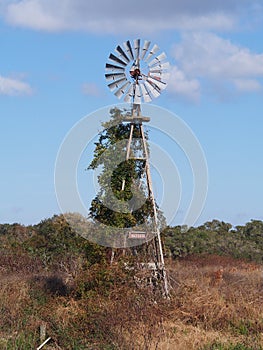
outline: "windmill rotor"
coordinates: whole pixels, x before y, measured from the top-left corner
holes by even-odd
[[[134,39],[133,46],[129,40],[124,42],[122,46],[118,45],[115,49],[115,53],[110,53],[109,57],[105,67],[106,72],[105,75],[109,88],[119,100],[123,98],[125,102],[131,102],[135,104],[140,104],[143,102],[151,102],[153,98],[160,96],[162,90],[166,88],[169,75],[169,63],[164,52],[159,53],[160,48],[155,44],[151,46],[151,42],[146,40],[142,43],[141,39]]]

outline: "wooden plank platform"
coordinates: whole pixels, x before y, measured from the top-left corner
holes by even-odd
[[[140,116],[125,116],[123,119],[124,122],[128,122],[138,124],[140,124],[144,122],[148,122],[150,121],[150,117]]]

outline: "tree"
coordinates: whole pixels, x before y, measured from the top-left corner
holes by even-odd
[[[125,228],[132,227],[143,224],[150,224],[154,215],[152,203],[147,193],[147,187],[143,180],[145,169],[145,160],[141,159],[133,159],[125,160],[127,143],[130,133],[131,124],[123,122],[123,118],[127,114],[127,110],[121,110],[116,107],[110,110],[110,121],[102,124],[104,130],[100,132],[98,142],[95,143],[94,157],[88,169],[93,169],[102,168],[98,181],[100,186],[100,191],[92,201],[89,212],[91,219],[112,227]],[[141,144],[141,138],[139,124],[134,123],[134,127],[132,149],[133,155],[140,152]],[[146,140],[148,136],[146,132]],[[159,216],[162,216],[159,211]]]

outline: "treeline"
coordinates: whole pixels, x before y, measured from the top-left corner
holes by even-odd
[[[235,258],[244,259],[261,263],[263,262],[263,222],[259,220],[252,220],[244,225],[234,227],[230,224],[217,220],[213,220],[198,227],[187,230],[183,227],[179,226],[166,228],[164,232],[164,239],[167,255],[173,258],[182,257],[193,254],[213,254],[230,256]]]
[[[167,227],[162,233],[166,257],[174,259],[180,258],[195,254],[209,254],[224,255],[262,263],[263,259],[263,222],[259,220],[252,220],[244,225],[234,227],[229,223],[217,220],[214,220],[197,227],[192,227],[188,230],[183,226]],[[17,223],[11,224],[0,224],[0,237],[2,249],[1,256],[10,249],[17,252],[28,254],[37,258],[45,265],[49,265],[55,263],[59,263],[60,259],[64,261],[67,257],[72,260],[72,256],[82,257],[90,263],[100,262],[107,259],[109,253],[109,249],[101,247],[86,240],[74,233],[70,225],[68,224],[63,215],[55,215],[51,218],[45,219],[36,225],[30,226],[24,226]]]

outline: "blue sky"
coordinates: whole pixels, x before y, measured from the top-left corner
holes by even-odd
[[[251,219],[263,219],[262,201],[263,195],[263,164],[262,160],[263,140],[262,134],[263,128],[262,108],[263,104],[263,2],[254,0],[197,1],[165,0],[161,3],[156,1],[132,2],[115,1],[55,0],[0,0],[0,38],[1,44],[0,67],[0,113],[1,129],[0,222],[19,222],[25,224],[35,223],[60,211],[57,204],[54,186],[54,168],[58,149],[68,131],[83,117],[102,107],[119,102],[105,85],[104,68],[108,56],[116,46],[126,40],[138,37],[156,42],[166,53],[171,65],[171,73],[168,87],[154,103],[175,113],[186,122],[198,139],[205,153],[209,175],[209,185],[206,204],[197,224],[216,218],[236,225],[245,223]],[[180,223],[180,212],[187,210],[183,201],[174,224]],[[181,178],[189,176],[182,171]]]

